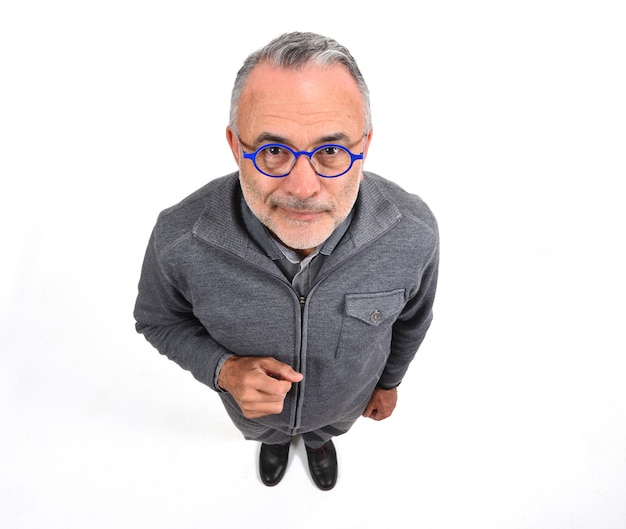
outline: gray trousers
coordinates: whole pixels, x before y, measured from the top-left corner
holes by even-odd
[[[255,422],[247,419],[239,412],[231,409],[227,404],[225,407],[230,417],[234,424],[240,431],[246,440],[252,440],[267,444],[285,444],[291,441],[293,436],[285,432],[275,429],[266,427]],[[302,432],[301,436],[306,446],[310,448],[316,449],[321,447],[333,437],[344,434],[349,430],[359,417],[359,416],[345,420],[308,432]]]

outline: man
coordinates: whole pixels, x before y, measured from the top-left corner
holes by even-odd
[[[362,170],[372,136],[368,89],[350,52],[332,39],[309,33],[292,33],[281,36],[247,58],[237,77],[232,96],[230,123],[225,134],[240,171],[211,182],[159,216],[146,253],[135,311],[137,329],[160,351],[218,393],[230,417],[246,439],[260,441],[259,469],[262,482],[273,487],[285,475],[291,439],[299,435],[304,439],[312,479],[321,490],[333,489],[337,479],[337,458],[332,438],[348,431],[360,415],[380,421],[391,415],[396,405],[397,389],[431,322],[438,266],[438,234],[434,216],[421,200],[380,177]],[[400,144],[391,156],[400,156],[407,146]]]

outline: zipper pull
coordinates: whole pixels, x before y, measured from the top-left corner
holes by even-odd
[[[301,309],[304,309],[305,304],[306,300],[306,297],[301,295],[300,297],[299,295],[299,301]]]

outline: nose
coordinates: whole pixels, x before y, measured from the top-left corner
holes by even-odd
[[[301,155],[297,159],[291,171],[283,180],[283,187],[284,191],[295,197],[303,199],[311,197],[315,195],[319,192],[321,185],[320,178],[313,167],[309,158],[305,155]]]

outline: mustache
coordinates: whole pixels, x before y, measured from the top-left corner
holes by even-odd
[[[270,203],[273,208],[279,207],[295,211],[316,212],[328,211],[333,209],[332,204],[308,199],[302,199],[282,197],[271,197]]]

